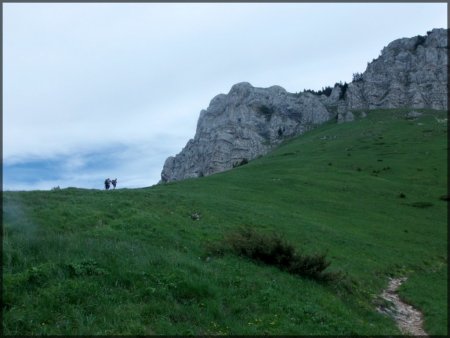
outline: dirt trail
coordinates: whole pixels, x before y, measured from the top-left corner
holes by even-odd
[[[381,306],[377,307],[378,311],[393,317],[401,331],[405,334],[417,336],[429,336],[423,329],[423,317],[422,313],[410,305],[407,304],[402,301],[396,292],[400,285],[406,281],[407,277],[402,277],[400,278],[390,278],[389,281],[388,288],[381,293],[381,298],[391,303],[394,306]]]

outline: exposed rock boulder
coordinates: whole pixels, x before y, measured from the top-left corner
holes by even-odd
[[[354,114],[350,111],[348,111],[344,113],[338,113],[337,119],[338,123],[346,122],[350,122],[354,120],[355,119]]]
[[[405,116],[406,116],[406,119],[415,119],[423,115],[422,114],[422,113],[414,111],[410,111],[412,112],[408,112]]]

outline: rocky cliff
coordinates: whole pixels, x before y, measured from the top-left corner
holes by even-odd
[[[229,169],[245,161],[250,160],[265,153],[285,138],[300,134],[310,129],[313,125],[323,123],[332,117],[318,97],[312,94],[291,94],[279,86],[275,86],[268,88],[256,88],[245,82],[234,85],[227,95],[221,94],[213,98],[207,110],[202,110],[199,117],[195,137],[189,141],[182,151],[175,157],[169,157],[166,161],[161,175],[164,182],[208,175]]]
[[[167,182],[208,175],[226,170],[266,153],[284,139],[301,134],[317,125],[334,118],[339,122],[351,121],[354,115],[351,110],[367,110],[377,108],[395,108],[399,107],[447,109],[447,29],[435,29],[424,36],[420,36],[395,40],[382,50],[381,55],[368,64],[366,71],[362,74],[357,74],[351,84],[336,84],[328,94],[317,94],[305,92],[297,94],[289,93],[281,87],[256,88],[245,82],[234,85],[228,94],[220,94],[212,99],[208,108],[200,112],[195,137],[191,139],[179,154],[166,160],[161,175],[161,182]]]
[[[447,35],[448,29],[434,29],[425,36],[420,36],[395,40],[382,50],[381,55],[368,64],[366,71],[349,84],[344,97],[343,111],[349,111],[359,109],[389,108],[406,107],[418,108],[447,109],[447,96],[448,90],[447,86],[448,46]]]

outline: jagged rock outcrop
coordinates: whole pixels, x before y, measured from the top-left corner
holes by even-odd
[[[229,169],[245,160],[250,160],[269,151],[274,145],[278,144],[287,137],[298,135],[312,128],[313,125],[320,124],[331,118],[330,114],[317,96],[309,93],[291,94],[281,87],[275,86],[268,88],[256,88],[245,82],[234,85],[227,95],[221,94],[213,98],[207,110],[202,110],[198,121],[196,134],[176,157],[169,157],[165,162],[161,177],[163,182],[203,176]]]
[[[349,84],[344,97],[344,114],[352,110],[407,107],[414,108],[448,109],[447,92],[448,41],[446,29],[434,29],[425,36],[419,36],[395,40],[382,50],[381,55],[368,64],[366,71],[355,81]]]
[[[334,118],[339,122],[349,122],[355,118],[353,112],[357,110],[365,111],[377,108],[397,108],[401,107],[443,109],[447,109],[447,54],[448,46],[446,29],[434,29],[425,36],[420,36],[395,40],[382,50],[381,56],[369,63],[365,73],[357,75],[351,84],[336,84],[328,96],[305,92],[297,94],[289,93],[281,87],[256,88],[245,82],[234,85],[228,94],[220,94],[212,99],[208,108],[201,111],[194,139],[191,139],[179,154],[166,160],[161,175],[161,182],[167,182],[208,175],[229,169],[243,161],[265,154],[284,139],[301,134],[318,124]]]

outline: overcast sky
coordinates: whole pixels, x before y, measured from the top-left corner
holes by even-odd
[[[234,83],[245,81],[257,87],[281,86],[291,92],[320,88],[341,81],[351,82],[353,72],[364,72],[368,62],[379,56],[381,49],[394,39],[422,35],[433,28],[447,28],[447,7],[446,3],[360,4],[277,4],[213,3],[209,4],[103,3],[92,4],[72,3],[51,4],[3,3],[3,190],[51,189],[56,186],[102,189],[105,177],[118,178],[118,189],[150,186],[158,182],[165,159],[180,152],[188,140],[194,136],[200,109],[206,109],[214,95],[228,92]]]

